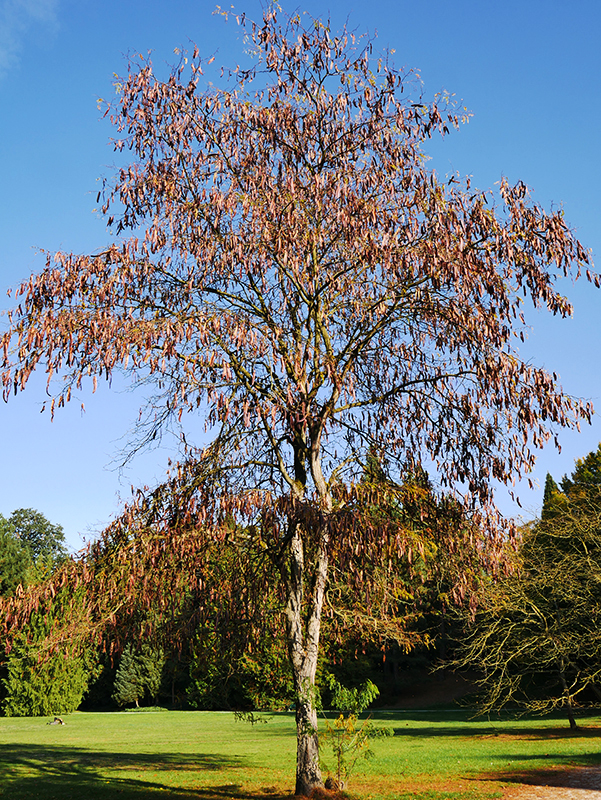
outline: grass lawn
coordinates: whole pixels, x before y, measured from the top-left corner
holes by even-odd
[[[242,800],[262,798],[289,798],[294,784],[295,736],[293,714],[270,715],[268,724],[247,725],[226,712],[76,713],[65,718],[66,726],[48,726],[45,718],[0,718],[0,798],[8,800],[136,800],[161,796],[176,800]],[[396,736],[374,741],[375,758],[360,763],[351,781],[349,795],[369,800],[483,800],[501,796],[502,787],[513,780],[531,780],[561,767],[601,765],[601,718],[591,716],[580,721],[582,729],[572,734],[563,720],[540,718],[514,721],[470,721],[467,712],[378,712],[377,721],[394,729]]]

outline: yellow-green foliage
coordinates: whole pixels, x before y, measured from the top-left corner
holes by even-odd
[[[360,721],[360,714],[379,696],[379,691],[373,682],[369,680],[359,688],[348,689],[340,684],[331,674],[326,681],[332,694],[331,706],[340,712],[333,722],[325,721],[325,731],[321,738],[331,745],[335,763],[335,778],[332,788],[341,789],[346,788],[351,773],[359,760],[373,758],[373,752],[370,747],[370,740],[393,734],[390,728],[375,727],[369,718]]]

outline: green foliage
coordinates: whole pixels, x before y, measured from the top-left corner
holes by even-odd
[[[53,595],[29,606],[29,610],[19,622],[11,621],[12,628],[4,657],[3,695],[2,708],[6,716],[34,716],[50,714],[68,713],[78,707],[95,667],[93,649],[84,654],[71,643],[57,640],[56,630],[67,617],[71,620],[82,598],[60,589]],[[49,577],[61,561],[67,557],[62,528],[49,522],[41,513],[31,509],[18,509],[7,519],[0,515],[0,594],[6,597],[13,595],[19,584],[25,588],[41,582]],[[27,605],[30,601],[24,595],[22,604]]]
[[[238,657],[235,644],[227,647],[219,632],[209,624],[200,625],[196,631],[191,644],[190,681],[186,694],[188,703],[192,708],[200,710],[212,710],[242,707],[246,705],[244,693],[238,679],[237,670]]]
[[[42,606],[33,612],[26,627],[19,631],[13,640],[11,649],[6,660],[6,675],[3,682],[6,695],[2,705],[5,716],[39,716],[69,713],[78,708],[90,680],[96,674],[97,662],[95,651],[91,648],[82,653],[67,639],[52,649],[45,648],[55,622],[61,615],[65,603],[77,603],[77,597],[69,597],[65,592],[51,608]]]
[[[140,700],[147,696],[156,703],[160,687],[165,659],[164,652],[160,649],[144,643],[136,650],[129,643],[124,649],[119,666],[116,673],[112,698],[117,705],[122,706],[134,703],[138,706]]]
[[[329,675],[326,681],[331,694],[331,708],[343,714],[351,714],[357,716],[367,709],[367,707],[379,696],[379,691],[376,685],[369,679],[360,687],[349,689],[338,682],[334,676]]]
[[[348,785],[349,778],[360,758],[369,759],[374,756],[369,741],[393,734],[390,728],[377,727],[373,725],[370,718],[360,721],[358,716],[380,695],[377,686],[369,680],[360,687],[349,689],[340,684],[333,675],[329,675],[326,682],[331,694],[331,708],[340,712],[333,722],[325,718],[326,729],[321,738],[331,745],[335,766],[335,777],[330,776],[326,782],[328,788],[343,789]]]
[[[10,522],[0,515],[0,595],[5,596],[13,594],[18,585],[25,585],[31,565],[31,557],[27,548],[14,534],[14,530]]]
[[[143,646],[138,656],[142,666],[142,671],[145,678],[145,686],[148,697],[156,704],[161,685],[163,670],[165,662],[165,656],[162,649]]]
[[[32,560],[36,563],[41,560],[48,561],[54,566],[64,560],[68,555],[62,526],[51,523],[42,513],[33,509],[27,509],[18,509],[13,512],[8,520],[13,529],[15,535],[30,551]]]
[[[469,603],[502,554],[477,515],[469,512],[451,495],[437,490],[427,473],[419,463],[409,464],[397,482],[390,477],[385,460],[371,450],[366,459],[361,484],[365,488],[366,508],[357,508],[358,513],[367,513],[369,520],[382,525],[392,522],[397,528],[397,541],[402,546],[388,549],[382,546],[377,559],[367,553],[353,571],[339,572],[336,564],[332,565],[328,593],[330,613],[324,623],[326,633],[322,638],[326,665],[340,680],[352,684],[357,682],[348,672],[349,658],[337,659],[336,650],[344,650],[354,660],[357,655],[371,650],[372,660],[382,660],[382,653],[391,653],[398,657],[417,650],[433,650],[437,645],[439,656],[444,658],[458,627],[450,610]],[[329,655],[328,633],[335,642]],[[374,676],[370,675],[358,676],[359,681]]]
[[[7,661],[7,675],[4,682],[7,693],[3,706],[3,711],[6,716],[43,716],[70,713],[77,709],[81,702],[89,681],[89,668],[82,659],[68,653],[55,653],[40,662],[35,648],[26,645],[22,646],[16,645]]]
[[[240,678],[252,708],[260,710],[282,711],[290,707],[294,701],[295,695],[292,672],[283,641],[279,638],[265,637],[260,648],[252,653],[246,652],[239,661]]]
[[[19,509],[14,511],[8,519],[0,515],[0,596],[12,595],[19,584],[23,586],[41,581],[48,577],[56,566],[67,557],[62,527],[51,523],[39,512],[32,509]]]
[[[289,707],[294,698],[294,688],[286,644],[282,634],[284,625],[282,600],[278,588],[278,577],[267,548],[256,529],[251,526],[244,529],[233,529],[225,542],[203,548],[203,592],[202,615],[189,639],[190,683],[187,693],[188,704],[195,709],[281,710]]]
[[[576,463],[574,473],[561,481],[561,492],[551,477],[547,476],[542,518],[522,528],[514,571],[490,585],[485,602],[466,638],[458,665],[475,667],[483,671],[481,701],[484,712],[510,704],[542,712],[559,706],[565,709],[571,726],[575,728],[574,707],[576,702],[593,695],[600,698],[601,664],[601,447]]]
[[[241,655],[238,650],[239,642],[231,641],[229,647],[216,633],[207,626],[202,626],[197,631],[193,641],[190,668],[190,683],[187,692],[189,706],[200,710],[235,709],[282,711],[290,707],[294,700],[294,687],[291,670],[284,643],[280,638],[269,635],[261,636],[257,642],[247,642]]]
[[[567,507],[567,499],[564,493],[562,493],[551,475],[547,473],[545,484],[543,499],[543,504],[541,514],[541,519],[545,521],[565,511]]]
[[[97,669],[91,677],[87,690],[80,706],[80,710],[103,710],[108,709],[113,705],[112,700],[112,695],[117,667],[112,661],[107,653],[100,651],[98,657],[98,664]]]
[[[564,476],[561,481],[561,490],[572,505],[590,502],[599,502],[601,489],[601,445],[582,459],[578,459],[575,463],[575,468],[570,477]]]

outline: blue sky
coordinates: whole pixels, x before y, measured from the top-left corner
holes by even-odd
[[[348,18],[351,28],[378,33],[378,46],[395,49],[395,64],[420,69],[426,98],[443,89],[458,95],[475,115],[467,127],[429,148],[437,172],[470,174],[479,189],[491,188],[504,174],[512,181],[521,179],[534,189],[534,199],[546,207],[563,206],[568,221],[601,264],[601,46],[601,5],[595,0],[530,0],[491,2],[480,0],[437,0],[373,2],[281,3],[286,10],[303,9],[314,15],[330,14],[335,28]],[[110,175],[114,157],[108,141],[113,131],[98,109],[97,98],[111,98],[113,74],[125,72],[126,55],[151,50],[156,64],[174,61],[173,49],[196,41],[201,51],[228,65],[237,62],[244,47],[239,27],[211,14],[216,4],[201,0],[0,0],[0,285],[4,291],[43,266],[36,248],[91,252],[108,240],[102,219],[93,212],[99,177]],[[23,394],[0,406],[3,456],[0,460],[0,513],[7,515],[17,507],[35,507],[64,528],[74,549],[115,516],[131,485],[152,484],[162,476],[173,446],[142,455],[121,472],[115,461],[135,420],[139,399],[122,384],[82,397],[87,409],[82,416],[78,403],[57,414],[54,422],[39,411],[45,392],[41,375]],[[565,392],[589,398],[601,409],[601,293],[584,283],[566,283],[562,291],[574,301],[575,317],[562,323],[539,313],[523,354],[534,362],[559,373]],[[597,417],[582,433],[563,432],[561,455],[551,445],[541,453],[535,476],[541,484],[548,470],[558,477],[572,469],[574,459],[597,447],[601,434]],[[501,492],[498,501],[504,513],[532,515],[539,511],[542,491],[520,490],[523,513]],[[255,19],[260,17],[261,3],[251,0],[235,6]]]

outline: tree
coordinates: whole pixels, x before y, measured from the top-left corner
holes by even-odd
[[[437,131],[444,135],[468,116],[444,97],[427,104],[416,91],[413,76],[396,71],[387,55],[372,57],[373,43],[345,30],[335,35],[326,22],[280,15],[270,7],[259,25],[239,17],[247,33],[254,64],[228,72],[220,87],[204,82],[203,69],[211,69],[194,48],[163,81],[144,57],[131,64],[109,113],[118,130],[117,151],[131,151],[133,161],[104,186],[103,209],[118,235],[131,233],[95,255],[49,255],[45,271],[23,283],[4,338],[4,395],[21,390],[37,367],[62,379],[49,406],[52,415],[83,383],[124,370],[132,381],[154,389],[138,428],[138,446],[152,441],[187,412],[203,412],[213,441],[201,451],[191,447],[164,487],[141,501],[114,535],[123,540],[135,530],[157,554],[174,535],[182,552],[199,554],[201,541],[249,540],[266,551],[277,570],[295,688],[298,741],[296,792],[304,795],[320,784],[315,687],[323,602],[331,564],[348,571],[360,586],[363,566],[389,552],[407,552],[417,543],[396,522],[372,522],[364,512],[367,491],[358,481],[370,448],[398,466],[415,454],[434,463],[442,484],[460,491],[467,508],[492,509],[492,480],[507,482],[531,470],[534,453],[558,428],[591,417],[591,407],[563,396],[554,376],[521,360],[513,339],[523,335],[523,296],[563,318],[572,312],[568,302],[554,287],[555,276],[589,270],[589,255],[569,230],[561,212],[547,213],[530,202],[526,186],[500,182],[500,201],[457,177],[444,182],[426,169],[421,145]],[[249,577],[256,587],[266,573],[259,571]]]
[[[59,647],[53,650],[46,650],[46,640],[55,623],[64,623],[65,619],[77,613],[81,602],[81,591],[72,592],[63,589],[49,602],[43,602],[30,616],[26,625],[13,632],[10,651],[6,659],[6,673],[3,679],[4,698],[2,704],[3,713],[7,716],[42,716],[72,712],[79,707],[90,680],[94,680],[97,670],[97,658],[96,647],[87,647],[82,650],[67,637],[63,637]]]
[[[0,596],[8,595],[13,593],[18,585],[25,585],[28,573],[31,567],[31,557],[27,548],[14,534],[14,529],[10,522],[0,515]]]
[[[480,672],[481,708],[485,712],[511,704],[541,713],[560,707],[565,710],[572,728],[576,727],[574,704],[589,691],[599,692],[597,685],[601,677],[601,619],[599,613],[601,605],[601,511],[598,507],[587,512],[577,511],[536,523],[524,533],[515,574],[504,577],[488,589],[474,624],[469,629],[456,666],[477,668]]]
[[[572,507],[582,504],[599,503],[601,496],[601,443],[595,451],[590,452],[586,457],[575,462],[575,468],[570,477],[564,476],[561,481],[561,489],[564,497]]]
[[[41,645],[51,625],[41,609],[35,609],[27,621],[25,629],[13,632],[14,638],[10,655],[6,655],[4,641],[0,653],[7,672],[2,681],[5,693],[3,708],[7,715],[34,715],[72,711],[78,706],[86,687],[90,665],[72,655],[65,646],[42,664],[37,661]],[[12,596],[20,585],[22,591],[29,585],[47,578],[66,555],[62,528],[51,524],[42,514],[32,509],[18,509],[7,519],[0,515],[0,596]]]
[[[558,486],[550,473],[547,473],[545,483],[543,498],[543,504],[541,512],[541,519],[546,520],[565,510],[566,500],[565,495],[560,491]]]
[[[112,698],[119,706],[123,706],[134,703],[138,707],[140,698],[144,696],[145,692],[145,687],[141,670],[134,651],[130,645],[127,645],[123,652],[120,663],[115,676],[114,688]]]
[[[10,516],[9,523],[13,528],[15,535],[28,547],[33,561],[37,563],[40,559],[48,561],[54,566],[68,556],[63,529],[61,525],[53,524],[39,511],[30,508],[28,509],[17,509]]]
[[[487,590],[481,609],[463,647],[460,666],[470,665],[482,671],[482,706],[485,711],[511,703],[540,712],[563,706],[572,728],[576,727],[574,708],[576,701],[590,691],[601,697],[598,684],[601,679],[601,486],[598,468],[601,452],[600,448],[578,461],[572,476],[561,479],[562,492],[551,476],[547,475],[541,520],[534,521],[523,528],[513,573],[503,576]]]
[[[62,526],[50,523],[43,514],[32,509],[19,509],[14,511],[8,519],[0,515],[0,595],[11,594],[19,584],[23,586],[28,582],[42,578],[68,556]]]
[[[359,717],[377,697],[380,693],[377,687],[370,679],[361,687],[350,690],[341,685],[331,674],[328,678],[328,687],[331,693],[330,708],[338,713],[337,717],[330,723],[326,718],[326,740],[331,743],[335,764],[335,777],[329,776],[325,787],[339,791],[347,788],[350,776],[360,758],[370,759],[374,754],[370,747],[370,739],[385,737],[394,733],[389,729],[374,726],[369,717],[359,724]]]
[[[159,692],[165,659],[164,654],[160,648],[152,647],[147,644],[142,646],[136,652],[129,643],[124,649],[120,663],[116,673],[112,698],[120,707],[134,702],[137,708],[140,700],[146,695],[155,703]]]

